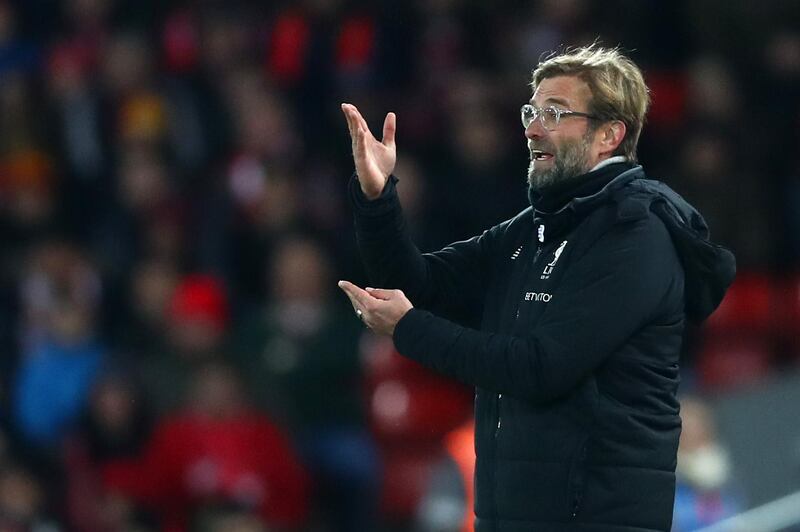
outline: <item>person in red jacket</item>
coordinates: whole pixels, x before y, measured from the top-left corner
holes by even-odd
[[[258,516],[270,530],[298,530],[305,524],[308,511],[308,485],[307,476],[289,443],[281,432],[267,417],[247,406],[238,377],[230,367],[220,362],[214,362],[200,368],[194,376],[187,404],[178,414],[163,420],[157,425],[142,457],[137,460],[112,463],[104,469],[105,484],[111,492],[125,496],[153,510],[159,515],[163,531],[180,532],[218,510],[234,509]]]

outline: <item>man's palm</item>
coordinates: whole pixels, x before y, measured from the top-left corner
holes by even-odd
[[[352,141],[353,155],[357,174],[363,193],[370,199],[375,199],[381,194],[389,175],[393,172],[396,162],[396,148],[395,141],[396,117],[394,113],[388,113],[385,119],[383,129],[383,140],[379,142],[371,133],[366,122],[355,106],[348,104],[342,104],[342,109],[347,121]]]

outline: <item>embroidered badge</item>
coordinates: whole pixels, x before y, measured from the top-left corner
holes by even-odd
[[[544,269],[540,278],[543,280],[548,279],[552,272],[555,266],[567,243],[567,240],[564,240],[555,251],[552,261],[547,264]]]

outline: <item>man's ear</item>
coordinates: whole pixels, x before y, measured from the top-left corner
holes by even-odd
[[[614,120],[602,126],[602,136],[601,140],[603,153],[613,153],[621,143],[625,137],[627,129],[624,123],[618,120]]]

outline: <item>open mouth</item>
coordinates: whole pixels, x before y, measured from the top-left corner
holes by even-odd
[[[531,150],[531,156],[532,160],[538,161],[542,161],[549,160],[553,158],[553,154],[539,150]]]

